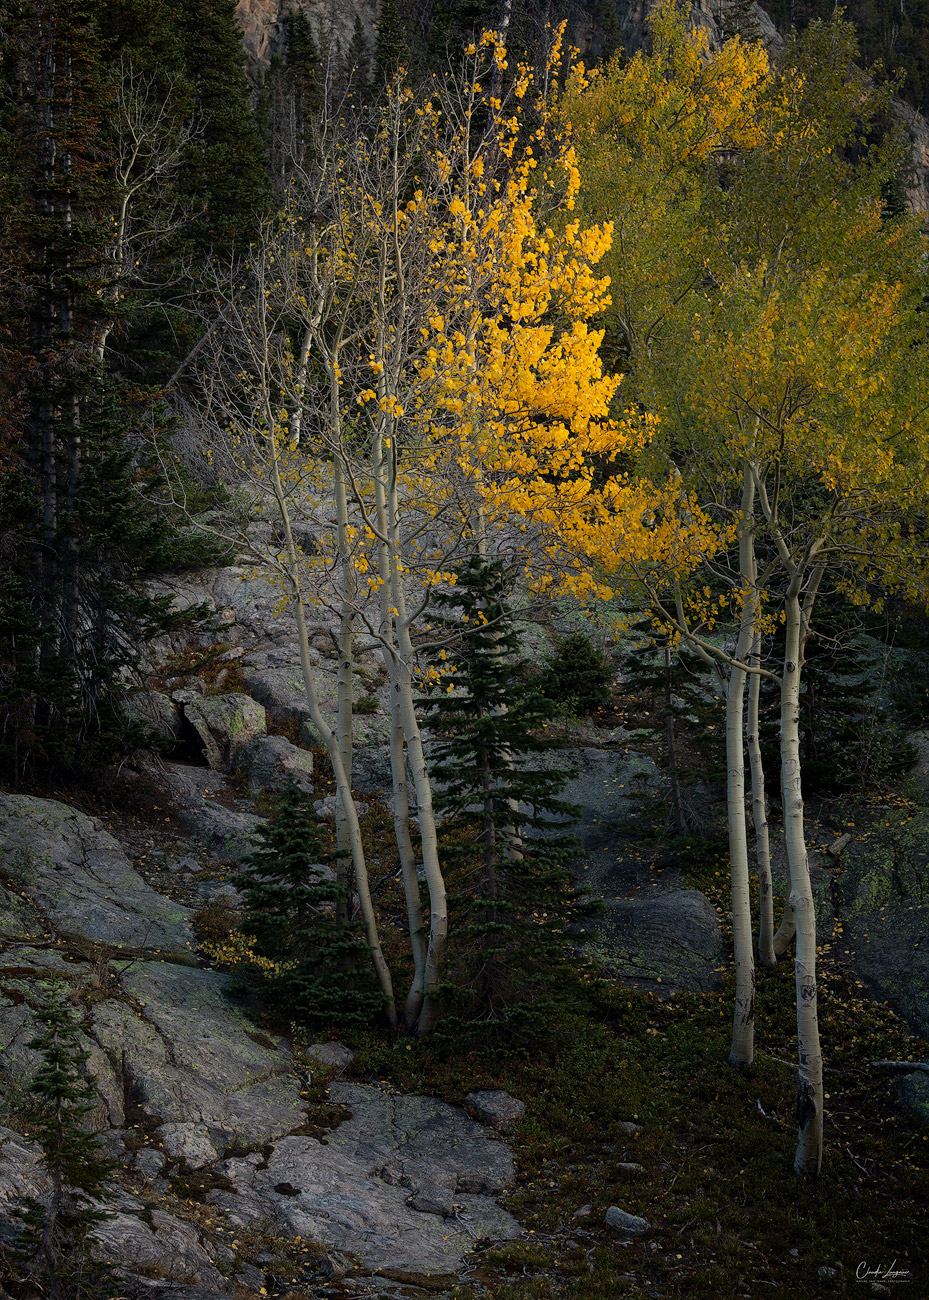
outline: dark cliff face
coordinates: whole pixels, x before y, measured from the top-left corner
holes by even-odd
[[[336,56],[348,50],[359,18],[371,51],[375,45],[379,0],[239,0],[238,11],[244,44],[252,73],[265,69],[273,55],[282,49],[285,17],[292,8],[299,6],[308,16],[320,50],[331,49]],[[911,167],[903,186],[913,211],[929,215],[929,126],[917,110],[899,101],[894,110],[909,132],[913,143]],[[659,0],[616,0],[619,44],[632,53],[645,44],[648,17]],[[723,41],[724,12],[731,7],[731,0],[690,0],[693,27],[707,32],[711,49]],[[572,36],[578,47],[597,54],[604,42],[593,4],[587,3],[572,14]],[[783,42],[770,15],[755,3],[751,10],[758,32],[770,51],[777,50]]]
[[[237,11],[250,68],[254,71],[266,68],[273,54],[280,52],[283,43],[284,21],[290,9],[299,7],[308,15],[319,49],[324,50],[331,46],[335,52],[345,52],[350,44],[355,28],[356,17],[360,19],[370,46],[374,48],[378,7],[377,0],[296,0],[239,0]]]
[[[617,0],[617,10],[620,22],[620,43],[626,50],[634,51],[642,47],[645,41],[648,16],[657,5],[658,0]],[[711,48],[717,48],[723,40],[724,12],[732,8],[731,0],[691,0],[691,20],[695,28],[706,30]],[[751,14],[759,34],[769,49],[776,49],[783,43],[772,20],[766,11],[756,4],[751,5]]]

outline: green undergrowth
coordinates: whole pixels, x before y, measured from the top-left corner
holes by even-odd
[[[729,976],[715,995],[658,995],[591,983],[586,1003],[553,1024],[549,1042],[524,1055],[475,1051],[462,1055],[432,1044],[369,1038],[359,1046],[358,1071],[406,1090],[440,1095],[458,1103],[474,1088],[505,1088],[528,1103],[515,1137],[519,1184],[507,1204],[528,1232],[522,1239],[482,1252],[472,1281],[458,1289],[460,1300],[492,1294],[496,1300],[542,1300],[547,1297],[606,1300],[619,1296],[695,1297],[759,1296],[774,1288],[806,1297],[872,1294],[855,1276],[860,1265],[908,1268],[916,1290],[929,1276],[929,1241],[925,1230],[929,1185],[929,1133],[897,1100],[894,1079],[869,1067],[877,1059],[912,1059],[925,1051],[887,1007],[876,1005],[853,976],[827,958],[821,975],[821,1013],[827,1076],[826,1157],[821,1178],[810,1182],[793,1175],[794,1027],[792,962],[759,974],[755,1066],[741,1073],[727,1067],[732,995]],[[629,1244],[618,1239],[603,1223],[610,1204],[647,1218],[652,1230]],[[638,1133],[622,1128],[629,1121],[642,1126]]]

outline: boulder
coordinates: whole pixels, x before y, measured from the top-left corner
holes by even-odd
[[[264,1224],[270,1232],[316,1240],[336,1251],[352,1251],[366,1268],[425,1273],[452,1273],[477,1238],[508,1239],[519,1234],[519,1226],[491,1197],[516,1181],[511,1151],[458,1108],[438,1099],[392,1094],[370,1085],[339,1082],[331,1087],[331,1100],[348,1106],[352,1115],[329,1134],[326,1144],[307,1136],[289,1136],[276,1143],[264,1169],[241,1159],[225,1161],[217,1170],[233,1183],[233,1190],[217,1189],[207,1199],[224,1209],[233,1225]]]
[[[125,711],[127,718],[143,728],[147,736],[157,747],[169,749],[181,742],[183,734],[183,725],[180,712],[174,701],[167,695],[157,691],[144,690],[135,692],[125,697]]]
[[[167,1163],[167,1159],[163,1151],[153,1148],[141,1148],[135,1155],[132,1161],[132,1166],[146,1181],[150,1181],[161,1176]]]
[[[602,960],[612,975],[635,985],[700,992],[712,990],[718,983],[717,967],[722,963],[722,935],[716,911],[706,897],[696,889],[670,892],[609,901],[600,929],[603,937]]]
[[[454,1203],[454,1197],[453,1190],[445,1186],[431,1183],[424,1183],[410,1199],[409,1203],[413,1209],[423,1213],[434,1214],[441,1217],[448,1217],[453,1213]]]
[[[608,1226],[618,1233],[629,1236],[642,1234],[649,1231],[651,1226],[648,1221],[643,1218],[633,1215],[615,1206],[610,1206],[606,1212],[605,1221]]]
[[[524,1103],[503,1090],[480,1090],[469,1094],[465,1097],[465,1104],[472,1109],[481,1120],[505,1132],[511,1132],[517,1121],[525,1115],[526,1107]]]
[[[244,688],[277,719],[311,726],[309,706],[301,670],[298,665],[243,670]],[[337,706],[336,681],[328,675],[319,674],[318,688],[322,707],[334,712]]]
[[[230,797],[233,793],[226,778],[222,773],[189,765],[166,761],[156,768],[152,764],[143,769],[148,779],[160,785],[177,810],[177,821],[193,836],[225,862],[238,862],[252,850],[254,832],[263,822],[262,818],[227,807],[220,799]]]
[[[929,1073],[921,1071],[904,1075],[898,1082],[898,1093],[902,1101],[921,1119],[924,1124],[929,1125]]]
[[[342,1072],[350,1065],[354,1058],[354,1052],[341,1043],[332,1041],[321,1043],[314,1043],[305,1048],[303,1054],[310,1060],[321,1066],[335,1069]]]
[[[841,901],[842,941],[837,947],[848,951],[858,973],[880,1000],[887,1000],[896,1012],[903,1014],[920,1037],[929,1037],[929,945],[923,941],[929,927],[929,810],[920,807],[914,812],[908,809],[885,809],[864,835],[858,833],[843,851],[841,875],[823,871],[827,885],[837,885]],[[827,893],[824,902],[830,929],[833,921],[832,902]]]
[[[251,814],[240,813],[218,805],[201,805],[178,809],[177,820],[181,825],[225,862],[237,863],[250,854],[254,847],[254,832],[266,820]]]
[[[184,717],[193,727],[200,739],[209,766],[215,770],[226,771],[231,769],[238,752],[266,730],[266,716],[264,707],[249,696],[241,693],[232,693],[225,695],[206,696],[189,700],[183,705]]]
[[[166,1125],[202,1126],[213,1145],[228,1144],[237,1139],[250,1144],[271,1141],[303,1123],[305,1116],[290,1056],[272,1037],[257,1032],[253,1023],[224,994],[227,977],[217,972],[157,962],[139,962],[122,973],[122,984],[140,1009],[116,1000],[95,1005],[91,1033],[112,1061],[120,1064],[134,1100]],[[190,1129],[171,1129],[178,1143],[190,1137]]]
[[[189,910],[155,892],[132,866],[121,847],[99,822],[57,801],[25,795],[0,795],[0,866],[7,878],[17,882],[17,889],[41,909],[55,930],[96,943],[139,951],[179,952],[193,944]]]
[[[307,793],[312,793],[313,757],[312,753],[295,745],[284,737],[275,735],[261,737],[241,753],[237,765],[247,770],[249,787],[254,791],[279,791],[292,781]]]

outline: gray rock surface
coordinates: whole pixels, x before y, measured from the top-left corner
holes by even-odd
[[[183,952],[192,942],[188,909],[156,893],[134,869],[119,844],[97,821],[57,801],[26,796],[2,794],[0,802],[0,867],[44,913],[57,931],[99,943],[139,951]]]
[[[617,1232],[626,1235],[640,1235],[648,1231],[651,1225],[643,1218],[631,1214],[615,1206],[610,1206],[606,1212],[605,1219],[606,1224]]]
[[[233,1224],[273,1223],[277,1232],[308,1237],[356,1254],[366,1267],[429,1273],[453,1271],[476,1238],[510,1239],[520,1231],[514,1219],[490,1198],[514,1182],[514,1166],[510,1150],[457,1108],[437,1099],[396,1095],[366,1084],[338,1083],[331,1088],[331,1099],[349,1106],[352,1115],[329,1135],[326,1145],[311,1137],[291,1136],[277,1142],[263,1170],[245,1158],[228,1159],[219,1168],[236,1190],[213,1190],[208,1199],[225,1210]],[[442,1217],[450,1199],[455,1209],[454,1220]],[[424,1209],[413,1208],[420,1196]]]
[[[313,1043],[304,1049],[304,1055],[321,1066],[335,1069],[341,1072],[349,1066],[354,1058],[354,1053],[346,1046],[337,1042],[332,1041],[321,1043]]]
[[[193,836],[227,862],[239,862],[254,848],[253,833],[265,820],[252,814],[229,808],[218,800],[231,796],[231,788],[223,774],[212,770],[174,762],[164,762],[150,775],[165,787],[167,796],[175,806],[178,822]]]
[[[898,1093],[902,1101],[921,1119],[924,1124],[929,1125],[929,1074],[922,1072],[915,1072],[903,1076],[898,1083]]]
[[[599,749],[586,746],[556,754],[557,763],[575,764],[577,776],[567,785],[564,797],[580,807],[578,834],[583,850],[581,882],[606,901],[606,910],[598,924],[599,935],[592,949],[614,977],[640,985],[700,991],[714,988],[719,980],[715,968],[721,965],[722,937],[716,912],[700,892],[680,889],[680,875],[673,869],[661,871],[633,844],[643,794],[651,796],[661,791],[661,777],[651,760],[617,747]]]
[[[169,1124],[204,1126],[212,1142],[220,1146],[238,1139],[254,1144],[272,1140],[300,1125],[305,1117],[289,1056],[268,1035],[262,1034],[222,993],[227,977],[217,972],[154,962],[140,962],[122,974],[122,985],[138,1003],[140,1010],[119,1001],[103,1002],[94,1007],[92,1034],[113,1062],[120,1066],[135,1100],[150,1114]]]
[[[42,1154],[42,1147],[9,1128],[0,1127],[0,1236],[7,1235],[13,1231],[10,1209],[22,1198],[39,1198],[51,1189],[51,1179],[39,1162]]]
[[[183,705],[184,717],[193,727],[200,739],[209,766],[215,770],[228,771],[232,768],[237,754],[266,730],[265,708],[250,696],[242,693],[231,693],[224,695],[207,696],[190,700]]]
[[[179,1219],[157,1208],[150,1208],[145,1211],[145,1220],[128,1213],[118,1213],[95,1228],[93,1235],[103,1249],[103,1256],[129,1269],[143,1268],[160,1277],[183,1283],[191,1283],[224,1288],[224,1279],[207,1252],[201,1235],[193,1224]]]
[[[0,943],[7,941],[23,941],[42,938],[48,928],[38,908],[18,892],[0,886]]]
[[[284,737],[275,735],[261,737],[239,755],[239,765],[247,769],[249,787],[254,791],[276,791],[282,789],[289,781],[293,781],[306,792],[312,792],[313,757],[312,753],[295,745]]]
[[[167,695],[157,691],[144,690],[135,692],[125,697],[125,713],[130,720],[138,723],[159,747],[171,748],[182,740],[183,728],[181,715],[175,702]]]
[[[855,829],[854,837],[843,852],[843,868],[837,878],[827,871],[818,873],[828,878],[825,885],[837,884],[844,932],[840,948],[848,950],[861,977],[881,999],[885,999],[924,1037],[929,1036],[929,943],[924,942],[929,926],[929,809],[921,808],[916,811],[888,809],[866,830]],[[823,899],[831,929],[832,903],[827,889]]]
[[[296,664],[290,667],[272,667],[260,669],[244,669],[243,674],[244,688],[275,717],[284,721],[295,722],[299,725],[305,722],[310,724],[310,711],[300,669]],[[335,695],[331,691],[332,699],[321,699],[323,706],[335,704]]]
[[[468,1094],[465,1099],[465,1104],[473,1110],[479,1118],[504,1132],[511,1132],[517,1121],[525,1115],[526,1105],[504,1090],[480,1090]]]
[[[160,1140],[167,1155],[193,1169],[201,1169],[217,1160],[220,1155],[210,1138],[207,1128],[204,1124],[174,1122],[161,1125],[156,1131],[156,1135]]]
[[[132,1161],[132,1167],[141,1174],[145,1180],[151,1180],[161,1176],[167,1164],[167,1158],[163,1152],[155,1148],[141,1148],[135,1155]]]
[[[683,890],[670,893],[651,894],[631,899],[609,900],[602,928],[604,947],[601,952],[606,968],[617,977],[633,983],[694,991],[706,991],[715,988],[719,980],[716,968],[722,964],[722,935],[716,911],[705,896],[697,890]]]

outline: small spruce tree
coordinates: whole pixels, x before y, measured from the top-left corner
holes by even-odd
[[[592,713],[609,701],[610,687],[615,673],[610,659],[598,649],[584,632],[576,631],[559,639],[547,660],[543,680],[543,690],[547,697],[580,714]]]
[[[454,588],[435,597],[435,624],[450,633],[443,686],[423,701],[433,736],[431,771],[437,785],[436,808],[444,817],[441,833],[455,923],[450,940],[446,995],[449,1006],[445,1034],[461,1040],[526,1040],[543,1032],[553,1010],[575,987],[572,951],[582,939],[577,927],[597,909],[574,885],[570,869],[578,848],[569,832],[578,810],[560,796],[570,772],[551,763],[551,753],[560,743],[544,735],[553,705],[538,691],[520,660],[503,565],[474,556],[459,570]]]
[[[245,913],[241,931],[253,941],[249,972],[270,1004],[307,1027],[330,1028],[369,1022],[381,1009],[381,997],[375,985],[368,949],[356,924],[337,920],[338,903],[348,897],[346,887],[327,870],[320,842],[318,820],[308,806],[307,796],[291,781],[279,796],[276,816],[258,830],[259,844],[234,879],[243,893]]]
[[[83,1070],[89,1054],[81,1047],[80,1030],[63,981],[50,983],[36,1014],[41,1029],[28,1046],[39,1053],[43,1061],[29,1088],[38,1106],[32,1129],[43,1150],[42,1162],[53,1180],[48,1200],[28,1200],[17,1210],[24,1227],[15,1251],[26,1271],[44,1281],[48,1300],[75,1300],[103,1296],[112,1272],[96,1257],[91,1235],[93,1228],[110,1215],[104,1205],[111,1195],[107,1186],[118,1163],[103,1155],[97,1136],[86,1128],[84,1121],[97,1102],[96,1086]]]

